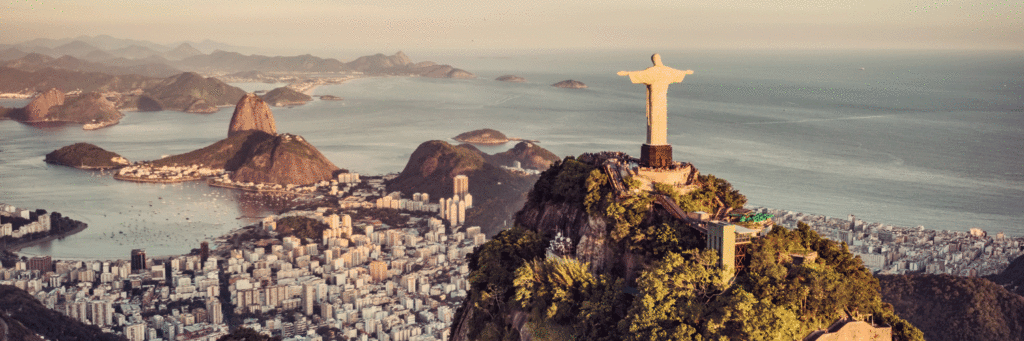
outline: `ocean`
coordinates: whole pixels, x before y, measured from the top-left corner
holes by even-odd
[[[1024,58],[1017,52],[909,51],[661,51],[665,66],[696,71],[681,83],[670,86],[668,127],[675,160],[691,162],[703,173],[727,179],[750,199],[748,204],[844,218],[851,213],[864,221],[950,230],[980,229],[1024,237]],[[533,51],[507,54],[439,54],[427,57],[474,72],[479,78],[468,80],[392,77],[364,78],[317,88],[313,94],[343,96],[343,101],[314,101],[302,106],[273,109],[278,131],[302,135],[338,166],[368,175],[400,172],[417,145],[427,140],[446,140],[469,129],[492,128],[511,136],[541,141],[540,145],[561,156],[607,150],[638,154],[645,137],[645,88],[615,74],[619,70],[642,70],[650,65],[650,51]],[[152,255],[186,253],[203,241],[249,223],[271,209],[234,191],[193,183],[168,185],[119,182],[102,173],[44,164],[44,154],[74,142],[90,142],[133,160],[147,160],[200,148],[225,137],[232,110],[226,107],[211,115],[174,112],[128,112],[119,125],[95,131],[84,131],[77,125],[37,128],[11,121],[0,121],[0,202],[55,211],[89,223],[91,227],[78,234],[23,250],[25,254],[45,254],[66,258],[126,258],[132,248],[144,248]],[[586,83],[588,89],[560,89],[549,85],[569,78]],[[268,90],[281,84],[235,83],[246,91]],[[527,78],[527,83],[500,83],[493,79],[508,73]],[[513,144],[480,148],[490,153],[508,150]],[[23,106],[26,100],[1,100],[0,106]]]

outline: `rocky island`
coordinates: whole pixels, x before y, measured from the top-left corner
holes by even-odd
[[[339,101],[344,99],[342,98],[337,96],[329,95],[323,95],[318,97],[320,100],[333,101]]]
[[[8,109],[7,117],[26,123],[44,123],[51,122],[76,123],[83,124],[83,129],[92,130],[116,124],[124,115],[116,109],[115,104],[99,93],[93,92],[72,96],[68,96],[56,88],[52,88],[42,93],[23,108],[17,109]]]
[[[522,83],[526,82],[526,79],[518,76],[512,75],[502,75],[494,80],[506,82]]]
[[[82,142],[63,147],[45,155],[44,161],[51,164],[61,165],[83,169],[112,169],[124,167],[130,164],[130,162],[116,153],[105,150],[95,145]]]
[[[453,138],[455,140],[460,142],[469,143],[489,145],[493,145],[506,143],[512,140],[502,133],[493,129],[486,128],[471,131],[460,134]]]
[[[289,87],[280,87],[267,92],[260,97],[269,105],[278,107],[304,104],[312,100],[312,97],[303,93],[297,91]]]
[[[587,86],[583,83],[578,81],[572,80],[567,80],[552,84],[552,86],[562,88],[580,89],[587,88]]]

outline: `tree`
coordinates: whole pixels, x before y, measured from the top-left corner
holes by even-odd
[[[699,337],[709,314],[712,310],[710,303],[726,289],[725,272],[716,265],[718,257],[714,250],[690,250],[682,253],[670,253],[664,259],[641,273],[637,283],[640,295],[634,299],[627,318],[620,323],[620,328],[629,340],[684,340]]]
[[[471,334],[476,335],[490,323],[505,323],[500,316],[513,302],[515,270],[526,263],[544,255],[548,241],[536,233],[516,227],[501,232],[466,258],[471,271],[467,279],[472,289],[472,294],[456,314],[457,319],[466,313],[462,310],[471,308],[483,312],[483,314],[474,314],[475,319],[468,326]]]
[[[515,289],[515,299],[524,308],[533,308],[536,316],[552,320],[558,323],[567,323],[578,315],[582,302],[586,301],[585,295],[597,281],[589,271],[589,263],[581,262],[573,258],[565,258],[555,257],[542,260],[537,259],[527,262],[517,269],[514,283]]]

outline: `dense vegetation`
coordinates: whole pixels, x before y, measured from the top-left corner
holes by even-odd
[[[463,305],[456,313],[455,320],[461,320],[465,314],[472,312],[463,328],[468,328],[468,335],[476,335],[479,340],[500,340],[505,335],[509,335],[509,329],[500,324],[491,322],[500,320],[512,311],[514,290],[513,283],[515,272],[521,265],[544,256],[547,241],[534,232],[516,228],[501,231],[492,239],[467,256],[467,260],[472,271],[468,277],[468,281],[472,289],[469,297],[463,301]]]
[[[120,158],[121,156],[113,152],[108,151],[89,143],[79,142],[53,151],[53,152],[46,154],[44,161],[49,163],[88,169],[103,169],[123,167],[127,164],[111,161],[115,158]]]
[[[293,216],[280,219],[277,221],[276,230],[280,236],[286,236],[292,235],[299,238],[315,240],[321,240],[323,236],[323,231],[329,229],[328,225],[315,219],[299,216]]]
[[[252,329],[244,327],[240,327],[227,334],[217,339],[217,341],[278,341],[282,339],[278,336],[272,337],[264,335]]]
[[[725,179],[718,178],[713,175],[698,175],[699,188],[684,195],[679,193],[672,186],[664,184],[655,184],[655,191],[668,196],[675,200],[678,206],[687,212],[705,212],[711,214],[715,214],[720,209],[730,210],[741,208],[746,204],[747,199]]]
[[[29,330],[50,340],[68,340],[72,341],[79,340],[125,340],[121,337],[113,334],[103,333],[99,327],[84,324],[53,310],[47,308],[25,291],[9,285],[0,285],[0,312],[3,316],[2,320],[11,321],[16,321]],[[20,327],[16,327],[13,331],[25,332]],[[10,335],[13,341],[15,335]]]
[[[1001,273],[994,275],[986,276],[986,278],[997,284],[998,284],[1019,295],[1024,295],[1024,256],[1019,256],[1010,263]]]
[[[686,197],[659,185],[654,194],[639,190],[639,182],[625,179],[628,194],[617,198],[604,173],[590,164],[571,157],[556,163],[542,174],[530,195],[530,205],[561,203],[576,204],[592,218],[605,220],[607,237],[616,255],[632,255],[646,260],[634,282],[627,279],[619,269],[611,268],[599,273],[591,269],[589,264],[573,258],[544,257],[550,237],[520,227],[504,231],[469,257],[471,294],[457,314],[456,335],[467,335],[480,340],[517,340],[521,332],[533,333],[535,339],[558,340],[688,340],[788,340],[799,339],[842,318],[851,317],[891,326],[896,340],[924,340],[921,331],[895,314],[880,298],[878,281],[844,245],[823,238],[804,224],[792,231],[779,227],[746,247],[748,256],[740,261],[735,275],[717,266],[719,258],[714,250],[703,250],[704,242],[694,229],[652,211],[652,195],[665,194],[680,202],[711,197],[701,205],[717,200],[715,208],[742,207],[746,199],[727,182],[709,175],[700,178],[703,187]],[[803,256],[814,253],[819,257],[803,263]],[[522,322],[521,314],[529,317],[527,322]]]
[[[477,225],[484,227],[484,233],[490,236],[495,234],[504,227],[511,216],[526,200],[526,195],[536,176],[522,176],[513,174],[487,161],[486,154],[470,145],[453,146],[447,142],[434,140],[422,143],[411,155],[407,164],[399,176],[387,183],[388,189],[400,191],[407,194],[416,193],[428,193],[433,202],[441,198],[450,198],[453,193],[453,177],[461,174],[469,177],[469,191],[473,196],[473,209],[467,211],[465,226]]]
[[[945,275],[914,274],[916,275],[887,275],[879,276],[882,296],[886,302],[890,302],[897,313],[904,317],[922,330],[926,339],[934,341],[956,340],[960,341],[979,340],[1024,340],[1024,297],[1017,295],[986,279]]]

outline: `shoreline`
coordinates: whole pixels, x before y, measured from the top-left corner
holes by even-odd
[[[455,138],[453,136],[452,140],[462,143],[490,146],[496,146],[506,144],[512,142],[527,142],[537,144],[541,142],[538,140],[532,140],[514,137],[508,138],[504,141],[498,142],[499,141],[489,142],[481,142]]]
[[[4,248],[5,250],[16,253],[20,253],[20,250],[29,247],[35,246],[42,243],[62,238],[76,234],[82,231],[89,226],[81,226],[66,232],[55,235],[49,235],[45,237],[24,242],[8,246]]]
[[[113,177],[116,180],[132,182],[145,183],[177,183],[203,180],[203,177],[195,177],[176,179],[167,179],[159,178],[155,179],[145,178],[128,177],[122,176],[118,174],[114,174]]]
[[[25,245],[16,250],[10,248],[6,249],[20,256],[51,256],[52,261],[116,261],[123,260],[130,261],[130,254],[123,257],[53,257],[52,255],[40,254],[33,254],[20,252],[20,248],[30,247],[35,245]],[[241,226],[232,229],[221,235],[207,240],[211,245],[211,251],[217,250],[222,245],[226,244],[226,240],[246,230],[250,226]],[[172,258],[191,255],[190,251],[188,252],[175,254],[155,255],[146,254],[148,259],[163,260],[167,260]],[[45,240],[41,239],[33,242],[41,243]]]
[[[214,179],[208,179],[207,182],[208,186],[217,187],[240,190],[249,192],[262,193],[275,193],[292,195],[297,196],[301,196],[301,193],[295,193],[287,190],[265,189],[251,188],[247,186],[241,186],[230,184],[226,184],[219,182]]]

